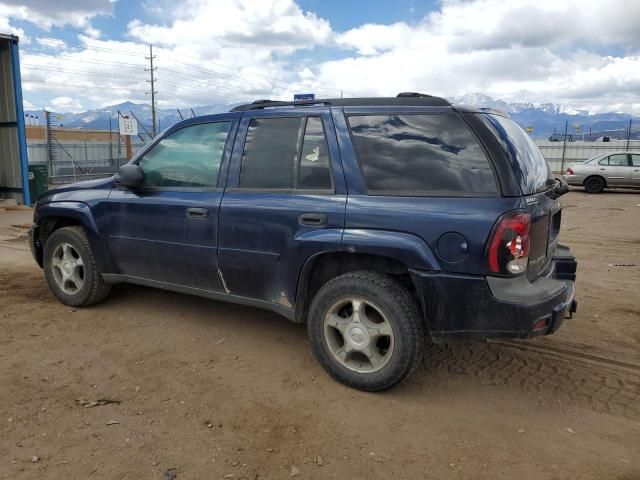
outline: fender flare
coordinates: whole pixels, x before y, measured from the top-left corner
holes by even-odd
[[[304,322],[305,309],[310,299],[306,298],[306,286],[310,279],[311,273],[317,259],[325,254],[346,253],[373,255],[380,257],[386,257],[397,261],[406,266],[410,274],[412,270],[439,272],[441,268],[429,246],[420,238],[414,235],[401,232],[367,229],[347,229],[342,232],[341,247],[317,252],[305,259],[299,272],[296,290],[296,322]],[[424,303],[421,292],[418,292],[418,300],[422,308]]]
[[[111,271],[111,263],[109,254],[103,239],[102,239],[89,205],[83,202],[75,201],[56,201],[37,206],[37,211],[38,223],[47,218],[66,218],[73,219],[84,228],[98,268],[102,272],[107,272]]]
[[[418,236],[402,232],[368,229],[345,229],[342,240],[342,251],[353,253],[363,253],[388,257],[398,260],[410,269],[433,271],[440,271],[441,269],[436,257],[429,246]]]

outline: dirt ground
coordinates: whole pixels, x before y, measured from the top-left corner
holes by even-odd
[[[30,256],[23,229],[14,226],[30,222],[30,210],[0,211],[0,479],[247,479],[393,479],[640,479],[640,194],[613,192],[594,196],[575,191],[565,197],[561,241],[571,246],[579,261],[577,289],[579,311],[556,335],[530,341],[449,344],[429,347],[423,366],[404,384],[387,392],[369,395],[334,383],[312,358],[303,327],[261,310],[133,286],[118,286],[104,304],[86,309],[72,309],[57,302],[47,289],[43,275]]]

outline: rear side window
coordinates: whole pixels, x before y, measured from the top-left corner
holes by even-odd
[[[241,165],[239,187],[247,189],[272,190],[318,190],[323,191],[332,190],[332,181],[330,171],[330,163],[326,138],[321,119],[317,117],[292,117],[290,118],[266,118],[252,119],[249,125]]]
[[[541,192],[549,188],[554,183],[547,180],[553,180],[552,172],[546,160],[532,138],[517,124],[511,119],[498,115],[486,114],[485,117],[491,127],[505,146],[506,152],[510,158],[524,195],[528,195]]]
[[[632,165],[635,167],[640,167],[640,154],[633,154],[631,155],[632,161]]]
[[[398,114],[392,115],[377,115],[349,116],[349,123],[367,188],[368,194],[405,195],[489,195],[498,193],[492,168],[481,147],[464,122],[455,114]]]
[[[598,161],[599,165],[618,166],[629,166],[628,158],[628,154],[616,154],[605,158],[599,162]]]

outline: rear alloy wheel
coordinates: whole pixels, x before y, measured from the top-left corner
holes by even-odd
[[[394,335],[392,327],[380,308],[365,299],[349,297],[340,300],[332,306],[324,317],[324,328],[325,340],[329,350],[335,360],[345,367],[355,372],[362,373],[369,373],[377,371],[384,367],[389,361],[393,353],[394,343]]]
[[[587,193],[599,193],[603,191],[605,187],[605,182],[603,178],[598,176],[593,176],[586,179],[584,183],[584,188]]]
[[[53,232],[46,241],[44,252],[44,261],[43,265],[45,276],[51,291],[64,304],[76,307],[94,304],[104,300],[110,292],[110,285],[105,283],[95,263],[93,254],[84,230],[78,226],[60,228]]]
[[[331,376],[345,385],[365,391],[380,391],[391,387],[404,380],[421,361],[425,337],[424,324],[414,297],[402,285],[389,276],[369,271],[359,271],[344,274],[331,280],[321,287],[312,300],[308,320],[308,333],[314,355]]]

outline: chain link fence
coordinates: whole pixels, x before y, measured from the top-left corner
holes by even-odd
[[[120,166],[128,161],[127,154],[127,146],[122,137],[116,137],[116,141],[108,142],[97,142],[93,141],[77,142],[60,142],[56,140],[48,142],[27,142],[29,164],[48,164],[49,182],[53,184],[64,184],[86,179],[106,177],[115,174]],[[554,173],[559,174],[570,164],[583,161],[603,153],[615,153],[629,150],[640,152],[640,140],[601,142],[553,142],[538,140],[537,144],[550,165]],[[129,144],[132,156],[147,144],[137,138]]]
[[[27,146],[29,164],[44,164],[48,165],[49,182],[53,184],[64,184],[86,179],[106,177],[113,175],[121,165],[127,162],[127,147],[124,141],[110,142],[29,142]],[[130,148],[132,156],[144,146],[146,142],[131,142]]]

